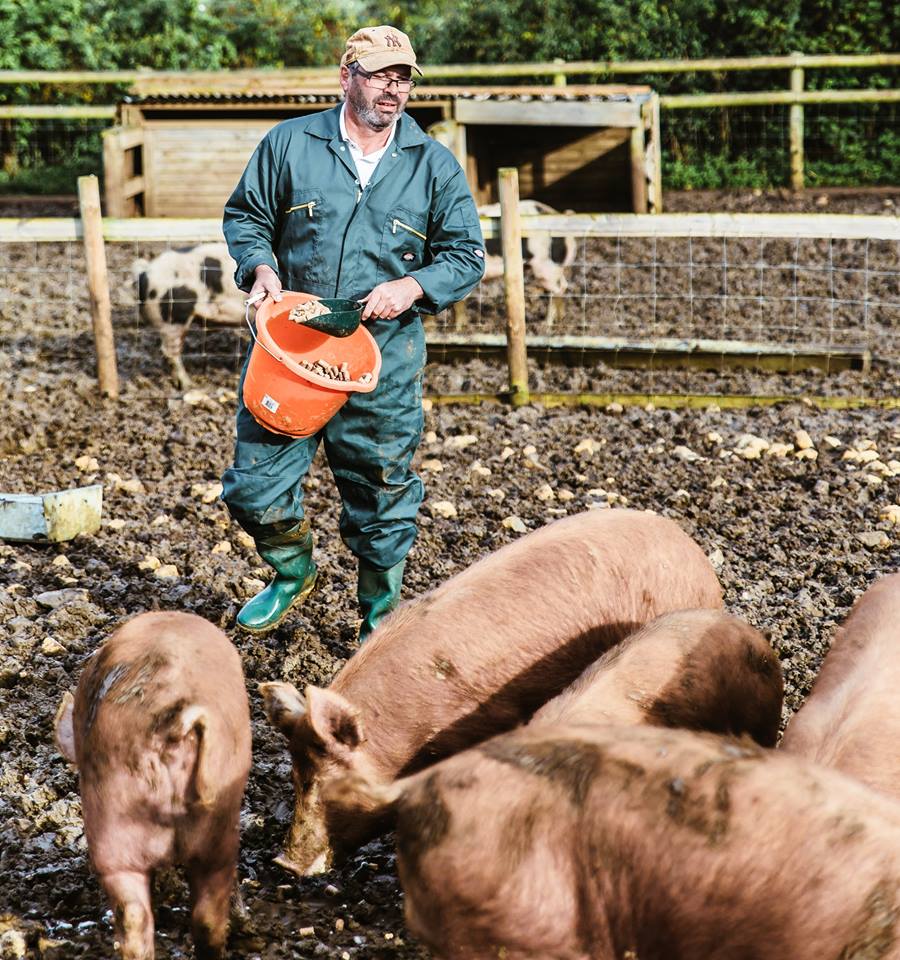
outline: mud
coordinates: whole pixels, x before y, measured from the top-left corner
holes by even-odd
[[[241,652],[252,704],[254,764],[242,815],[241,885],[250,918],[232,938],[232,955],[249,958],[342,957],[424,958],[429,955],[406,935],[390,840],[372,843],[340,870],[299,881],[271,863],[289,826],[292,804],[290,761],[281,739],[265,722],[256,685],[265,680],[326,684],[355,648],[355,563],[338,536],[338,499],[327,465],[318,457],[306,482],[306,505],[317,540],[320,585],[303,608],[267,638],[246,637],[233,629],[234,615],[268,573],[215,496],[215,483],[230,460],[236,373],[226,365],[192,370],[199,390],[187,399],[173,391],[150,331],[120,348],[121,400],[117,403],[97,398],[90,335],[44,325],[31,328],[9,313],[0,324],[0,396],[0,491],[37,493],[98,482],[105,484],[101,531],[61,545],[0,544],[0,929],[21,933],[28,957],[112,957],[111,920],[86,858],[75,776],[55,750],[51,725],[59,697],[76,682],[87,656],[123,619],[149,609],[187,609],[224,627]],[[769,634],[785,671],[786,718],[808,692],[828,645],[831,631],[874,577],[900,568],[900,529],[887,518],[886,507],[900,503],[900,476],[843,456],[849,448],[875,444],[882,465],[900,459],[900,413],[874,409],[820,411],[799,400],[751,410],[563,409],[458,406],[429,408],[417,464],[428,486],[419,539],[408,564],[406,596],[418,595],[516,536],[562,515],[623,505],[652,509],[675,519],[698,540],[719,570],[728,609]],[[177,874],[166,874],[157,881],[158,957],[190,957],[187,891]],[[817,459],[766,455],[750,460],[735,453],[743,433],[792,445],[800,428],[812,437]],[[841,393],[842,378],[800,373],[790,375],[798,393]],[[472,375],[464,367],[429,367],[425,382],[437,390]],[[605,375],[649,390],[646,373],[616,370]],[[539,389],[558,375],[534,365],[534,388]],[[684,379],[677,371],[652,374],[679,389]],[[576,380],[587,375],[578,370],[559,374]]]

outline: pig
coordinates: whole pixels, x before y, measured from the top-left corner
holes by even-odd
[[[896,799],[900,799],[900,763],[897,758],[897,741],[900,736],[900,707],[897,700],[900,683],[900,572],[879,580],[858,599],[845,623],[837,630],[809,697],[789,722],[781,746],[782,750],[837,769]]]
[[[765,637],[749,624],[721,610],[703,609],[678,611],[657,618],[607,652],[564,691],[539,709],[527,725],[534,727],[557,724],[607,723],[657,725],[736,735],[745,733],[765,748],[776,746],[783,701],[783,678],[780,663]]]
[[[124,960],[153,960],[154,924],[150,900],[150,879],[156,869],[177,864],[184,866],[191,893],[193,938],[197,958],[215,960],[224,956],[231,893],[235,885],[239,838],[239,813],[252,757],[249,709],[239,654],[222,631],[199,616],[177,612],[152,612],[137,616],[120,627],[87,663],[73,696],[65,693],[55,721],[56,740],[62,754],[78,768],[85,831],[91,862],[113,907],[116,938]]]
[[[647,621],[672,610],[722,607],[718,578],[702,550],[675,522],[647,511],[594,510],[560,519],[501,548],[422,597],[406,602],[386,618],[325,689],[309,685],[302,696],[290,683],[272,682],[260,685],[268,720],[285,736],[292,759],[296,803],[289,838],[278,863],[297,874],[318,872],[377,833],[381,825],[364,808],[336,813],[321,801],[322,785],[349,770],[375,780],[391,780],[529,719],[536,709],[571,683],[589,663]]]
[[[392,784],[365,784],[355,776],[332,782],[324,793],[331,802],[366,802],[394,823],[408,928],[443,960],[728,960],[900,959],[900,805],[838,772],[743,740],[683,730],[609,724],[553,725],[526,727],[497,737]]]
[[[161,348],[181,389],[186,390],[191,387],[191,379],[184,366],[182,353],[187,332],[193,320],[198,318],[220,325],[236,326],[243,323],[245,318],[244,295],[233,282],[236,265],[223,241],[167,250],[150,260],[142,259],[135,262],[132,269],[137,282],[141,317],[158,331],[161,338]]]
[[[549,294],[549,298],[545,322],[548,329],[564,318],[566,293],[568,288],[566,269],[574,263],[577,255],[577,243],[575,237],[559,235],[540,234],[522,238],[521,245],[522,260],[537,285]],[[485,240],[485,272],[481,282],[502,278],[505,272],[499,237]],[[558,215],[559,211],[544,203],[528,199],[519,201],[519,215]],[[501,214],[500,203],[481,205],[477,208],[480,217],[498,218]],[[460,302],[455,311],[457,323],[465,318],[464,302]],[[565,210],[565,214],[572,214],[573,210]]]

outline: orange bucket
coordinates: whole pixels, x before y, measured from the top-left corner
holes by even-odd
[[[310,436],[319,431],[344,404],[352,392],[369,393],[377,386],[382,361],[378,344],[362,324],[349,337],[333,337],[289,319],[290,310],[297,305],[320,298],[304,293],[284,291],[282,300],[277,303],[269,297],[257,308],[254,341],[243,384],[243,402],[257,423],[273,433],[299,438]],[[302,366],[302,360],[315,365],[319,360],[338,368],[346,363],[350,381],[336,380]],[[369,379],[360,381],[368,373]]]

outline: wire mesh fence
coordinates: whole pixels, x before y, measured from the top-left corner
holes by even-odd
[[[805,144],[808,182],[813,185],[897,184],[900,180],[900,104],[893,102],[880,104],[810,105],[805,108]]]
[[[664,112],[662,119],[662,157],[664,186],[669,189],[706,189],[786,185],[790,178],[789,105],[762,105],[749,107],[696,108]],[[900,182],[900,110],[895,102],[846,104],[808,104],[804,106],[804,143],[806,181],[809,186],[888,185]]]
[[[534,389],[563,392],[686,392],[713,395],[726,394],[894,397],[900,387],[900,236],[893,218],[870,218],[883,235],[851,238],[829,235],[821,215],[779,219],[778,236],[700,235],[697,220],[680,235],[634,236],[605,227],[600,217],[592,230],[542,232],[532,219],[525,238],[526,330]],[[123,374],[172,379],[171,368],[162,352],[161,337],[174,330],[188,373],[228,380],[238,371],[247,347],[239,292],[227,293],[232,264],[223,243],[204,251],[205,272],[151,292],[168,306],[162,313],[142,309],[137,276],[150,260],[169,250],[186,259],[192,246],[179,241],[130,241],[107,242],[108,271],[119,364]],[[83,247],[76,239],[68,242],[0,242],[0,338],[7,353],[46,363],[93,369],[91,326]],[[502,276],[483,281],[463,304],[424,320],[432,359],[431,389],[440,392],[498,392],[508,386],[504,352],[506,315]],[[630,218],[648,223],[662,218]]]
[[[102,168],[102,132],[110,126],[110,121],[86,118],[74,119],[43,119],[22,118],[0,120],[0,188],[9,192],[59,193],[74,192],[78,176],[91,173]]]

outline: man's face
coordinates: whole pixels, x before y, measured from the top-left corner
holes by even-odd
[[[409,89],[401,90],[394,80],[409,83],[411,68],[402,64],[385,68],[373,74],[369,74],[358,67],[353,71],[346,67],[341,68],[341,83],[348,104],[359,121],[377,132],[383,130],[395,123],[405,108],[409,95]]]

